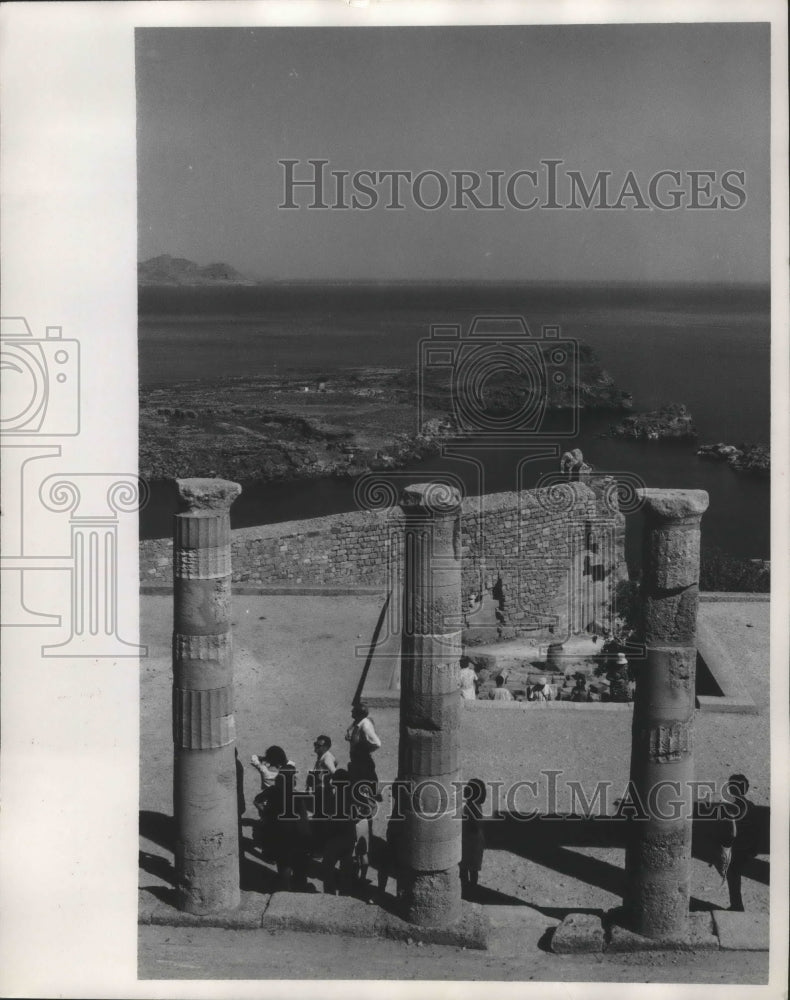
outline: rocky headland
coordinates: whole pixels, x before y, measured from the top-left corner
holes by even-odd
[[[163,254],[138,263],[138,286],[192,286],[239,285],[254,285],[255,281],[244,276],[229,264],[217,262],[202,266],[186,258],[174,257],[168,254]]]
[[[629,438],[642,441],[658,441],[696,438],[697,434],[693,424],[692,416],[683,404],[672,403],[664,406],[656,410],[627,416],[619,423],[610,427],[610,436],[620,438]]]
[[[140,389],[140,473],[150,479],[196,476],[218,476],[244,481],[280,481],[334,477],[355,477],[369,470],[398,468],[440,452],[442,441],[458,433],[449,373],[433,374],[419,386],[414,370],[367,367],[320,373],[314,371],[276,376],[203,380]],[[580,406],[621,411],[631,405],[631,395],[617,388],[588,347],[581,352],[578,384],[550,388],[545,409],[566,409],[576,397]],[[508,376],[486,383],[485,406],[490,413],[519,407],[527,390]],[[422,425],[417,428],[418,390],[421,394]]]
[[[720,443],[703,445],[697,450],[697,455],[703,458],[720,461],[726,461],[734,471],[758,476],[770,476],[770,452],[769,447],[763,444],[749,444],[743,443],[737,446]]]

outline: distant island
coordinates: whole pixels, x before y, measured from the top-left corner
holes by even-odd
[[[172,256],[168,254],[163,254],[138,263],[138,286],[192,286],[239,285],[256,285],[256,281],[245,276],[228,264],[219,262],[202,266],[186,258]]]

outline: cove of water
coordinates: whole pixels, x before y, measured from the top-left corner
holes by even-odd
[[[634,412],[653,409],[665,402],[684,402],[694,417],[699,443],[770,441],[770,314],[767,290],[736,288],[660,288],[524,286],[382,287],[294,286],[279,288],[140,289],[139,364],[141,385],[155,385],[187,380],[294,372],[327,373],[352,366],[404,366],[417,364],[419,341],[429,335],[431,323],[460,323],[464,329],[475,315],[523,315],[534,334],[545,324],[560,324],[562,336],[587,341],[618,386],[634,394]],[[735,474],[727,465],[698,459],[694,442],[661,443],[624,441],[602,436],[619,415],[600,411],[581,412],[579,433],[573,439],[557,437],[559,452],[578,446],[597,471],[635,475],[648,486],[706,489],[711,503],[703,521],[703,542],[740,557],[769,558],[770,487],[768,480]],[[231,512],[234,527],[321,516],[355,509],[352,480],[329,479],[278,483],[246,483]],[[483,481],[474,465],[452,459],[426,459],[404,469],[419,481],[438,471],[454,471],[472,494],[517,489],[513,453],[490,451],[482,457]],[[177,497],[172,482],[152,482],[150,501],[139,516],[142,539],[170,535]],[[557,459],[529,462],[520,486],[530,488],[546,472],[557,471]],[[561,426],[563,418],[554,414],[544,429]],[[629,530],[629,547],[633,555],[634,532]]]

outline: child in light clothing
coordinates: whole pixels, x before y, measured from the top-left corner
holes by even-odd
[[[316,754],[316,759],[312,768],[307,774],[306,783],[306,789],[313,794],[313,811],[315,816],[323,818],[325,805],[327,798],[327,789],[329,778],[337,771],[337,764],[334,756],[331,752],[331,739],[325,735],[319,735],[312,745]]]

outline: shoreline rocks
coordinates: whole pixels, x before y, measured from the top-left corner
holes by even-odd
[[[677,440],[696,438],[697,433],[693,425],[692,417],[683,404],[672,403],[653,411],[629,415],[616,425],[610,427],[610,436],[620,438],[648,441]]]
[[[770,448],[763,444],[750,444],[742,443],[736,446],[719,442],[715,444],[702,445],[697,451],[697,455],[702,458],[719,461],[725,461],[734,471],[752,475],[765,476],[770,475]]]
[[[431,372],[420,387],[412,370],[367,367],[339,370],[330,375],[313,371],[263,377],[241,377],[157,385],[140,390],[139,463],[141,474],[150,479],[212,475],[239,481],[289,481],[331,478],[354,478],[366,472],[394,469],[440,454],[443,441],[458,433],[449,371]],[[579,380],[561,393],[550,393],[547,410],[563,409],[572,388],[586,407],[624,409],[630,396],[617,388],[591,352],[583,353]],[[486,403],[512,411],[524,403],[523,379],[511,385],[506,373],[486,396]],[[414,428],[420,390],[424,416],[421,428]]]

